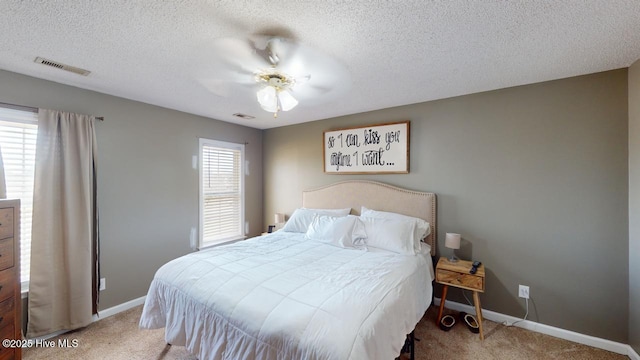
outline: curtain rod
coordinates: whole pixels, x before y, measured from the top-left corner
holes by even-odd
[[[36,113],[38,112],[38,108],[27,106],[11,104],[0,102],[0,106],[17,110],[28,111]],[[95,119],[100,121],[104,121],[104,117],[95,117]]]

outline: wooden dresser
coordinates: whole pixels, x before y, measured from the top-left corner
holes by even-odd
[[[21,296],[20,273],[20,244],[19,240],[20,228],[20,200],[0,200],[0,341],[7,339],[16,340],[9,349],[0,344],[0,360],[21,360],[21,348],[14,346],[19,346],[21,338]]]

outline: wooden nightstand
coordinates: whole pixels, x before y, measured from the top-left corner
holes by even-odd
[[[482,321],[482,317],[479,293],[485,291],[485,269],[484,264],[479,265],[476,274],[470,274],[469,271],[473,265],[471,261],[458,260],[457,262],[450,262],[446,257],[441,257],[438,262],[436,268],[436,282],[443,285],[443,290],[437,320],[438,325],[441,320],[446,299],[448,287],[451,286],[472,291],[476,313],[477,320],[479,327],[480,340],[484,340]]]

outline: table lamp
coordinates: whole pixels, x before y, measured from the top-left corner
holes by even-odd
[[[275,229],[279,229],[282,228],[285,222],[285,214],[283,213],[275,213],[274,217]]]
[[[455,249],[460,249],[461,235],[456,233],[446,233],[445,242],[445,247],[449,248],[454,250],[452,253],[451,258],[448,259],[449,262],[456,262],[458,261],[456,257],[455,258]]]

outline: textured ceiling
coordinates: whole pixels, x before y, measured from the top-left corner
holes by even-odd
[[[0,7],[0,69],[6,70],[208,117],[263,129],[495,89],[627,67],[640,57],[640,0],[496,1],[412,1],[302,1],[298,0],[260,1],[59,0],[46,2],[2,0]],[[288,36],[342,64],[347,72],[342,85],[346,90],[341,97],[306,101],[275,119],[258,106],[252,87],[231,86],[225,91],[212,90],[211,82],[226,78],[231,71],[229,66],[215,60],[219,54],[214,44],[221,38],[245,39],[255,34]],[[91,74],[86,77],[33,63],[39,56],[89,70]],[[256,116],[253,120],[237,119],[231,115],[238,112]],[[311,74],[310,84],[323,74]]]

